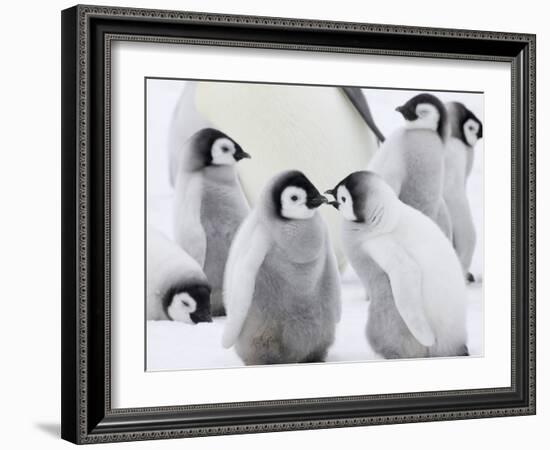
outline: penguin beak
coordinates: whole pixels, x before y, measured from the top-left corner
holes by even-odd
[[[398,106],[395,110],[401,114],[402,114],[405,119],[405,120],[410,121],[416,120],[418,117],[415,111],[410,108],[410,107],[403,105],[402,106]]]
[[[195,324],[203,322],[212,322],[212,318],[210,313],[207,309],[206,311],[198,311],[190,314],[191,319]]]
[[[236,161],[240,161],[242,159],[251,159],[251,155],[241,150],[235,153],[234,157]]]
[[[311,209],[316,208],[324,204],[328,203],[328,199],[325,197],[319,194],[318,196],[308,199],[306,205]]]
[[[336,209],[338,210],[339,208],[339,202],[338,202],[335,200],[331,201],[328,201],[327,204],[332,206]],[[335,190],[337,189],[333,188],[335,189],[330,189],[324,192],[325,194],[330,195],[334,197],[336,197]]]

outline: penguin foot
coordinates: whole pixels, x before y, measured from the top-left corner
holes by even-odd
[[[472,273],[468,272],[466,275],[466,281],[469,283],[474,283],[476,281]]]

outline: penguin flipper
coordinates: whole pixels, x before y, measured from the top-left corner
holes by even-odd
[[[385,138],[383,134],[377,126],[374,120],[371,112],[365,97],[361,89],[357,87],[342,87],[343,91],[348,98],[361,116],[372,131],[377,137],[380,142],[384,142]]]
[[[174,232],[176,242],[204,269],[206,254],[207,238],[205,230],[201,222],[201,209],[203,182],[201,174],[182,174],[177,175],[175,190]]]
[[[242,224],[237,233],[231,247],[225,270],[224,285],[224,300],[227,317],[222,339],[223,348],[229,348],[234,345],[241,332],[242,327],[246,319],[253,297],[256,279],[257,275],[270,247],[270,240],[262,226],[258,224],[254,215],[249,215]]]
[[[389,278],[392,292],[397,310],[413,336],[424,346],[429,347],[435,343],[435,335],[427,319],[424,309],[422,291],[422,276],[421,269],[418,264],[403,247],[390,237],[383,236],[367,241],[366,250],[380,267],[386,272]]]

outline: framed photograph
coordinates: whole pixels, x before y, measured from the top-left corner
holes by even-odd
[[[62,437],[76,444],[535,414],[535,35],[91,6],[77,6],[62,11]]]

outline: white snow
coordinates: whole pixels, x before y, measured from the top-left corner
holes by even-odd
[[[194,325],[169,321],[146,321],[146,366],[148,371],[239,367],[243,365],[233,349],[224,349],[221,344],[225,318],[214,318],[213,322]],[[168,175],[167,145],[166,138],[172,111],[184,84],[180,81],[148,80],[148,116],[155,119],[148,123],[147,147],[147,205],[148,223],[172,237],[172,195],[167,183]],[[365,328],[368,312],[368,304],[363,287],[351,269],[347,268],[342,275],[342,317],[337,329],[335,342],[329,350],[327,362],[362,361],[380,359],[369,346],[365,336]],[[483,254],[483,139],[476,146],[474,167],[468,185],[468,192],[476,226],[478,240],[471,269],[478,282],[468,285],[468,348],[472,356],[483,356]],[[417,93],[413,91],[365,90],[372,112],[379,126],[387,136],[399,122],[393,109]],[[453,99],[463,102],[479,116],[483,117],[482,95],[450,93],[437,93],[444,102]]]
[[[192,325],[168,321],[147,321],[147,369],[151,371],[163,370],[221,368],[244,366],[233,349],[223,349],[221,342],[225,318],[214,318],[214,323]],[[368,304],[363,287],[350,271],[344,275],[342,318],[337,327],[336,339],[328,354],[327,362],[344,362],[380,359],[370,347],[365,336],[365,326],[368,315]],[[472,356],[482,355],[481,341],[482,319],[481,285],[476,283],[468,287],[468,333],[469,337],[468,346]]]

